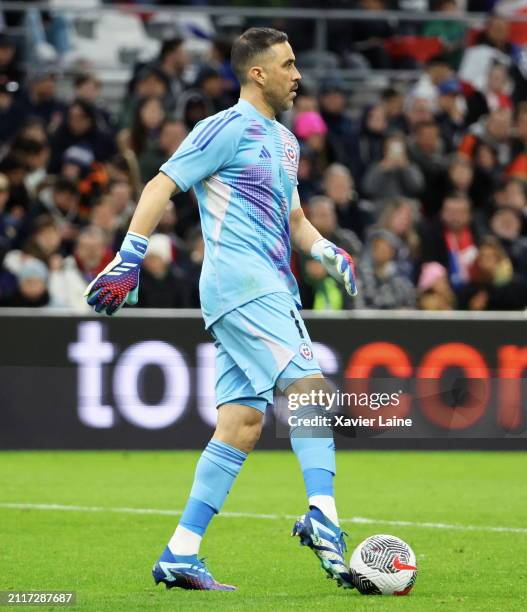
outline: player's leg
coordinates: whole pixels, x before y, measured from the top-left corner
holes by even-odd
[[[253,448],[260,436],[263,417],[263,413],[250,406],[229,403],[218,407],[218,419],[215,432],[198,461],[191,491],[180,521],[168,545],[173,555],[197,555],[204,534],[214,514],[219,513],[235,479],[239,473],[248,454]]]
[[[197,464],[193,483],[188,500],[179,523],[163,554],[154,567],[153,572],[156,583],[163,582],[169,587],[177,587],[207,590],[231,590],[235,588],[216,582],[203,563],[197,557],[202,539],[214,515],[219,512],[248,454],[253,448],[260,436],[267,400],[256,396],[246,377],[222,346],[218,342],[217,347],[216,368],[217,376],[216,391],[219,405],[217,423],[214,435],[204,450]],[[229,398],[239,397],[236,403]]]
[[[323,406],[313,404],[301,407],[294,412],[298,418],[295,422],[316,422],[316,426],[292,426],[290,430],[291,444],[301,466],[308,498],[309,510],[296,521],[291,535],[299,536],[301,544],[312,549],[329,577],[336,579],[338,586],[349,588],[353,587],[349,568],[344,558],[346,547],[344,539],[345,533],[340,529],[334,496],[333,482],[336,470],[335,448],[331,426],[326,426],[321,418],[313,421],[314,417],[328,416]],[[300,378],[283,389],[288,398],[293,394],[307,394],[311,397],[317,396],[319,391],[330,392],[321,374]],[[287,383],[295,374],[296,364],[293,362],[285,371]]]
[[[256,393],[261,395],[277,386],[287,394],[319,390],[329,391],[314,354],[309,335],[290,294],[271,294],[249,303],[223,318],[221,327],[215,331],[222,344],[228,348],[229,354],[246,375]],[[349,571],[343,559],[345,549],[343,533],[339,527],[333,493],[333,480],[335,472],[335,453],[332,430],[328,426],[312,429],[293,428],[291,434],[292,444],[301,466],[308,493],[310,509],[295,525],[295,534],[315,552],[326,572],[338,580],[339,585],[351,586],[348,581]],[[312,406],[305,410],[307,416],[325,413],[320,407]]]
[[[299,462],[302,472],[309,506],[319,508],[337,527],[339,523],[334,494],[334,478],[336,470],[334,437],[331,427],[322,425],[314,427],[294,426],[290,428],[290,439],[292,448]],[[326,393],[332,393],[321,373],[306,376],[291,383],[283,390],[286,397],[292,396],[297,397],[301,394],[310,394],[314,391]],[[294,412],[297,420],[322,416],[326,416],[323,406],[302,406]],[[296,370],[294,363],[285,372],[291,377],[302,373]]]

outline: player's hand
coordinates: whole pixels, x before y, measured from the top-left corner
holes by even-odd
[[[111,316],[119,310],[124,304],[134,305],[138,302],[139,279],[140,267],[149,242],[145,237],[128,233],[119,252],[106,268],[89,284],[84,294],[89,305],[93,307],[97,313],[104,312]]]
[[[327,240],[323,239],[318,239],[313,245],[311,251],[312,256],[323,265],[329,274],[340,283],[344,285],[347,293],[351,296],[357,295],[357,290],[355,278],[355,267],[352,257],[344,250]]]

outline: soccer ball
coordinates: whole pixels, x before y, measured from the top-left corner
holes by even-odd
[[[353,583],[359,592],[366,595],[378,594],[389,595],[407,595],[413,587],[417,576],[416,557],[410,546],[400,539],[394,536],[381,534],[369,537],[358,545],[351,556],[350,567]]]

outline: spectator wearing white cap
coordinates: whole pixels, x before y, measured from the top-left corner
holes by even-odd
[[[185,307],[188,302],[187,296],[188,292],[187,285],[179,268],[173,265],[172,241],[168,235],[156,233],[150,237],[148,248],[143,264],[139,289],[139,307],[171,308]]]

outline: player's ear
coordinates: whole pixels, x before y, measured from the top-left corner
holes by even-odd
[[[249,69],[249,77],[259,85],[264,85],[265,81],[265,73],[264,69],[260,66],[254,66]]]

